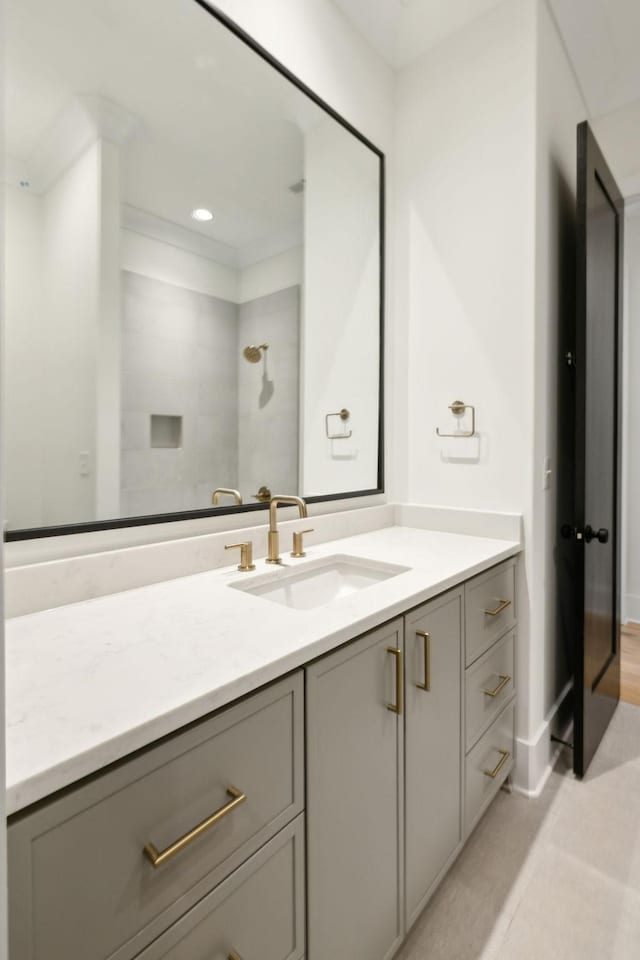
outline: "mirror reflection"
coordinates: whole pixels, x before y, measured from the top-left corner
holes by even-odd
[[[5,269],[6,517],[8,531],[253,504],[276,492],[320,496],[375,489],[379,486],[380,298],[380,221],[381,155],[339,122],[193,0],[9,0],[7,14],[7,84],[5,188]]]

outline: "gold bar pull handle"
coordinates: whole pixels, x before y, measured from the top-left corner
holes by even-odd
[[[511,756],[510,751],[497,750],[502,756],[493,770],[484,770],[485,775],[493,779],[497,778],[500,772]]]
[[[426,631],[416,631],[416,637],[422,637],[424,641],[424,682],[416,682],[416,688],[429,692],[431,688],[431,674],[430,651],[430,633]]]
[[[234,786],[229,786],[226,792],[231,799],[207,818],[162,851],[158,851],[151,841],[144,846],[144,853],[154,867],[158,867],[178,853],[188,845],[229,814],[238,806],[246,800],[246,795]]]
[[[498,606],[493,610],[484,610],[484,614],[488,616],[494,617],[500,614],[504,610],[511,605],[511,600],[507,599],[508,600],[498,600]]]
[[[512,677],[508,675],[499,675],[499,682],[497,686],[492,690],[483,689],[484,694],[492,698],[496,697],[512,679]]]
[[[395,703],[387,703],[387,709],[399,715],[402,713],[402,684],[403,680],[402,669],[402,652],[400,648],[392,647],[387,647],[387,652],[394,656],[396,660],[396,698]]]

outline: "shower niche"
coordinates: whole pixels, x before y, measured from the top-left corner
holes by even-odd
[[[182,416],[158,415],[152,414],[150,418],[150,444],[151,448],[162,449],[179,449],[182,444]]]

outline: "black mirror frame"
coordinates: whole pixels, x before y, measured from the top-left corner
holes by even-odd
[[[385,154],[367,138],[215,5],[204,0],[192,0],[200,7],[230,31],[376,155],[380,165],[379,198],[379,342],[380,358],[379,381],[378,462],[377,488],[332,494],[306,497],[305,501],[310,504],[372,496],[384,493],[384,330],[385,308]],[[250,504],[235,505],[195,510],[41,527],[27,528],[4,531],[4,541],[10,542],[164,523],[185,521],[239,513],[245,513],[268,510],[269,503],[259,502]]]

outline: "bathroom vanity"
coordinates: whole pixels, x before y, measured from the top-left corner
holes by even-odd
[[[20,293],[25,275],[41,280],[6,303],[6,505],[7,789],[11,960],[384,960],[396,950],[514,764],[517,517],[461,510],[451,533],[442,509],[384,503],[385,157],[380,149],[216,8],[203,0],[119,1],[71,0],[65,5],[12,0],[8,80],[7,289]],[[476,434],[473,404],[454,401],[446,437],[455,444]],[[315,513],[309,531],[277,519],[279,503]],[[362,508],[321,516],[327,500]],[[435,429],[441,399],[430,397]],[[226,566],[236,546],[241,568]]]
[[[9,620],[10,648],[23,643],[50,660],[35,669],[35,688],[50,666],[78,650],[77,637],[93,648],[93,673],[71,659],[65,665],[86,678],[63,722],[59,716],[28,716],[31,736],[42,735],[9,775],[11,954],[13,960],[391,958],[514,765],[516,543],[393,527],[310,549],[308,558],[269,573],[241,574],[229,568]],[[114,708],[119,680],[128,683],[118,661],[125,649],[142,667],[157,623],[164,623],[173,651],[161,635],[155,635],[156,665],[136,674],[138,726],[113,737],[120,717],[92,731],[92,719],[110,703]],[[374,571],[379,580],[317,605],[290,606],[295,584],[339,567]],[[118,647],[119,626],[128,619],[139,632],[137,654],[126,636]],[[188,681],[175,670],[191,654],[200,658]],[[203,710],[203,696],[192,698],[194,679],[219,709]],[[265,584],[288,586],[278,600],[265,597]],[[55,652],[38,645],[45,633],[58,642]],[[58,689],[57,705],[65,713],[65,692]]]

